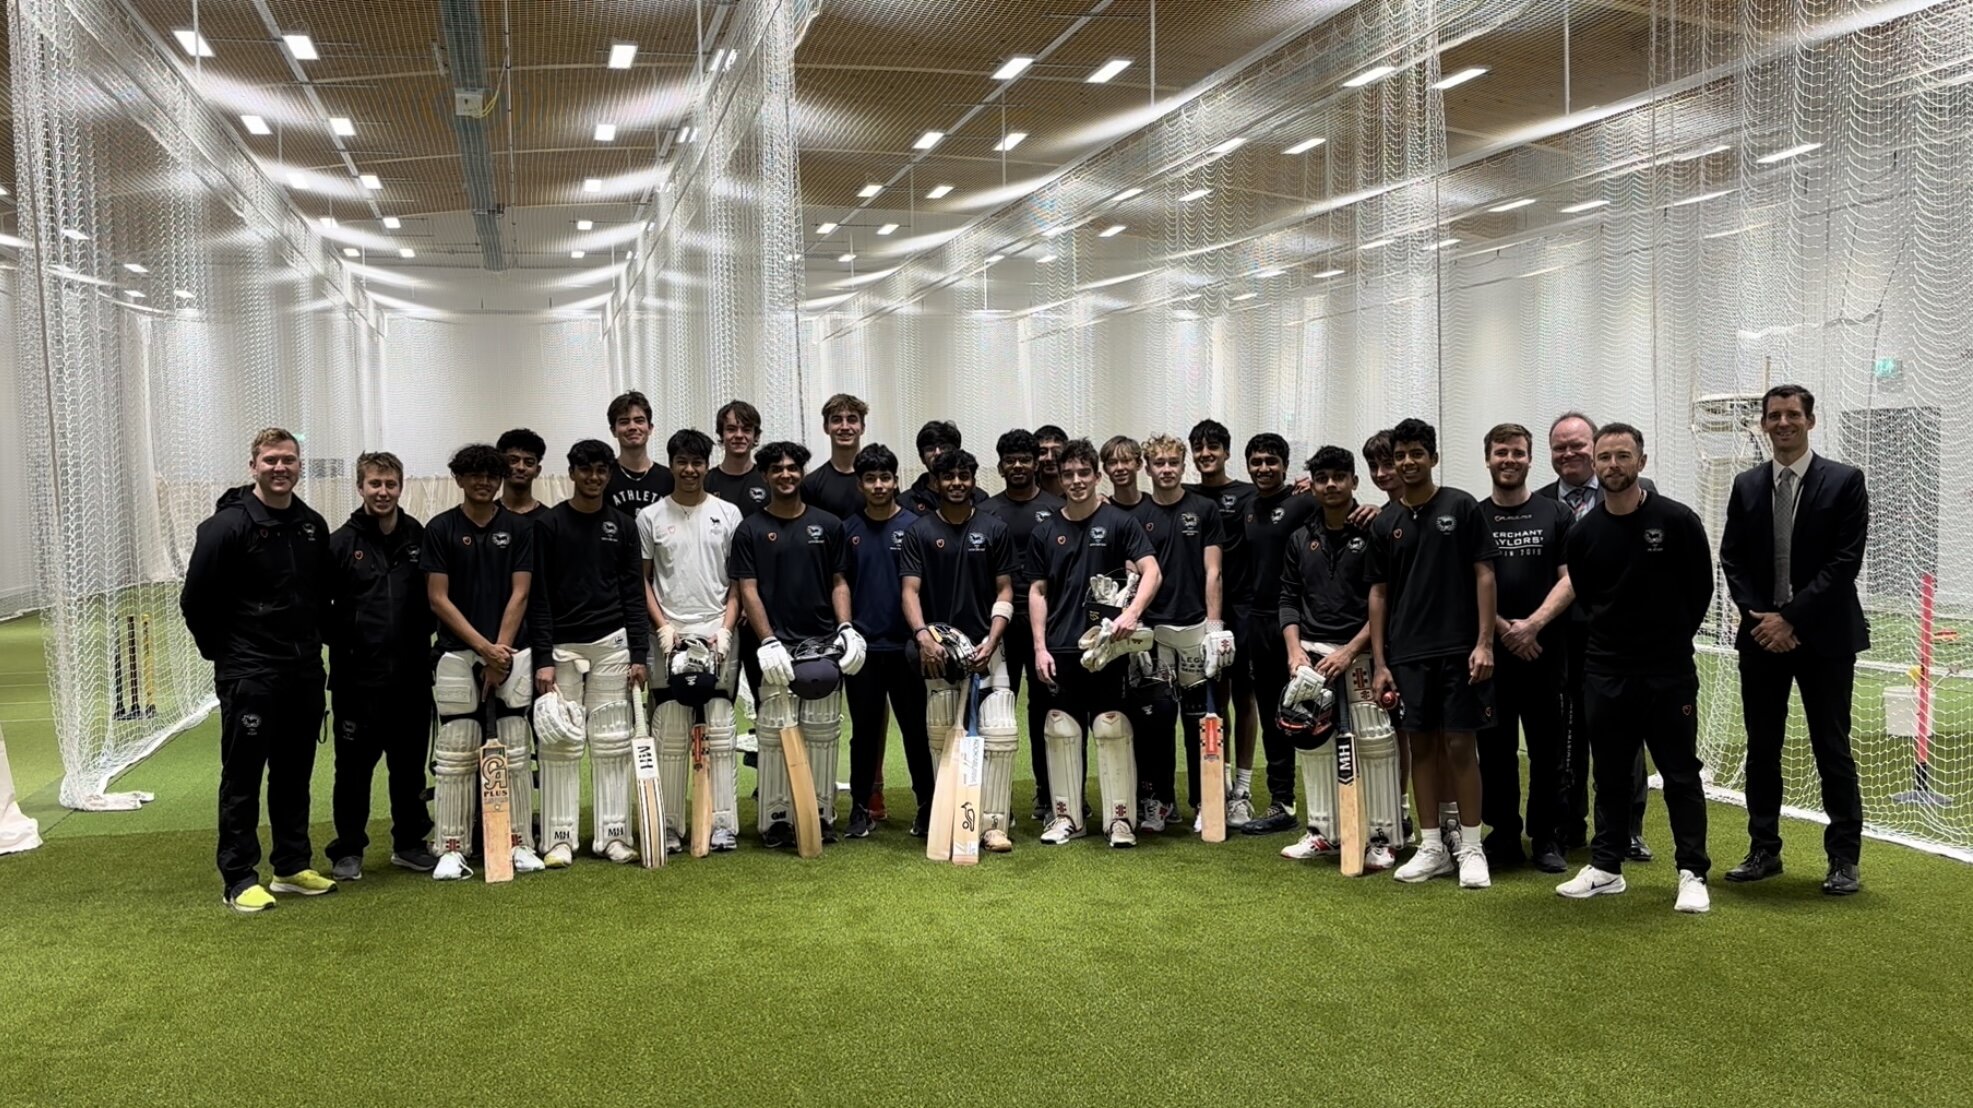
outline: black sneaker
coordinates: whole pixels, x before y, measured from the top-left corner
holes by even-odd
[[[839,837],[836,832],[834,820],[822,820],[820,824],[820,833],[821,841],[824,845],[839,843]]]
[[[1557,843],[1553,842],[1537,843],[1534,850],[1533,865],[1542,872],[1553,874],[1567,872],[1567,863],[1565,858]]]
[[[872,820],[868,811],[863,805],[853,806],[846,834],[849,839],[860,839],[869,837],[872,829]]]
[[[921,806],[914,816],[908,832],[914,838],[924,839],[928,837],[929,817],[929,809]]]
[[[1242,834],[1255,836],[1279,833],[1295,829],[1297,820],[1291,809],[1279,802],[1272,802],[1263,815],[1246,823],[1241,829]]]
[[[414,848],[393,852],[390,860],[392,865],[422,873],[429,873],[436,869],[439,859],[427,850],[422,848]]]
[[[773,849],[783,849],[794,845],[794,835],[792,825],[784,821],[771,823],[761,834],[762,846]]]
[[[354,855],[337,859],[333,862],[331,876],[336,882],[360,880],[363,875],[362,870],[362,857]]]
[[[1491,870],[1503,870],[1515,868],[1525,864],[1528,860],[1517,835],[1511,840],[1490,835],[1483,838],[1482,847]]]

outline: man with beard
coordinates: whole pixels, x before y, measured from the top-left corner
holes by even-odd
[[[935,420],[924,423],[917,435],[916,445],[924,470],[902,497],[903,505],[922,518],[938,511],[942,498],[936,486],[933,468],[939,456],[962,449],[963,435],[953,421]],[[974,487],[974,504],[982,503],[987,497],[985,491]]]
[[[1018,698],[1024,674],[1030,683],[1026,715],[1035,783],[1034,816],[1038,824],[1046,816],[1049,793],[1045,747],[1042,738],[1046,710],[1040,690],[1034,683],[1033,634],[1028,622],[1027,600],[1030,582],[1025,567],[1025,552],[1035,529],[1059,512],[1064,502],[1060,497],[1042,490],[1037,483],[1041,448],[1035,436],[1017,428],[1004,433],[997,442],[998,468],[1005,489],[981,504],[981,508],[1007,525],[1016,557],[1014,568],[1013,618],[1003,639],[1011,692]]]
[[[716,414],[715,427],[724,454],[721,462],[707,472],[704,483],[705,491],[735,506],[743,517],[764,508],[769,499],[768,487],[752,457],[761,433],[761,421],[757,409],[746,401],[735,399],[722,406]]]
[[[1038,450],[1036,482],[1042,491],[1058,498],[1065,498],[1060,471],[1060,462],[1062,450],[1070,437],[1061,427],[1051,424],[1046,424],[1033,431]]]

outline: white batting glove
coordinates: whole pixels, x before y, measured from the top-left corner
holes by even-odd
[[[1234,635],[1215,622],[1208,622],[1209,629],[1204,640],[1204,660],[1206,676],[1210,679],[1232,666],[1236,650]]]
[[[722,660],[730,653],[732,634],[727,628],[721,627],[713,637],[713,649],[716,656]]]
[[[678,633],[675,625],[668,623],[657,629],[659,648],[661,655],[668,657],[675,652],[678,638]]]
[[[1304,666],[1298,668],[1294,676],[1285,688],[1281,701],[1286,704],[1301,703],[1318,699],[1327,686],[1312,667]]]
[[[771,638],[764,641],[759,648],[756,656],[761,672],[761,682],[766,685],[784,688],[791,684],[793,676],[792,659],[786,647],[776,639]]]
[[[866,642],[850,623],[842,623],[837,630],[838,640],[843,649],[843,656],[840,662],[840,669],[845,675],[854,676],[862,669],[866,658]]]

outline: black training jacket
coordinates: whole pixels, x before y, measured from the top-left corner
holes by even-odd
[[[181,612],[202,656],[215,664],[215,679],[224,681],[320,665],[329,580],[329,529],[324,519],[296,497],[289,511],[276,515],[247,486],[229,489],[217,499],[215,513],[200,524],[180,599]]]
[[[396,527],[386,536],[376,518],[360,507],[329,539],[332,574],[329,590],[330,612],[325,628],[331,658],[330,687],[343,690],[409,683],[429,683],[432,639],[437,623],[426,594],[426,576],[419,564],[425,529],[420,521],[400,510]]]

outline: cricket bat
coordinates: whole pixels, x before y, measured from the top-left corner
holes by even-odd
[[[1356,768],[1354,734],[1346,727],[1340,727],[1334,733],[1337,780],[1337,805],[1336,818],[1340,841],[1340,871],[1345,876],[1355,877],[1364,874],[1367,831]]]
[[[662,868],[666,862],[665,837],[665,817],[659,772],[657,746],[650,730],[644,702],[644,689],[632,689],[634,721],[634,732],[631,740],[637,790],[638,838],[641,865],[646,869]]]
[[[483,694],[486,702],[483,720],[483,745],[480,752],[480,771],[484,878],[487,883],[508,883],[514,878],[508,758],[505,746],[497,739],[496,708],[492,693],[489,689]]]
[[[1209,680],[1206,693],[1206,712],[1201,722],[1200,763],[1200,805],[1203,841],[1210,843],[1223,843],[1226,837],[1226,787],[1222,721],[1213,702],[1212,685]]]
[[[791,785],[798,856],[804,858],[818,858],[822,852],[819,807],[805,745],[798,725],[792,725],[782,729],[782,745],[784,758]]]
[[[955,798],[953,817],[951,859],[954,865],[976,865],[979,860],[981,825],[981,791],[983,767],[983,738],[978,732],[979,679],[974,677],[971,687],[972,726],[955,735],[953,741],[958,743]]]
[[[691,833],[690,852],[695,859],[708,856],[712,824],[712,798],[709,765],[707,759],[705,729],[703,722],[694,725],[691,742],[692,766],[691,809]]]
[[[927,840],[926,855],[929,860],[944,862],[952,861],[954,820],[958,787],[958,764],[960,749],[966,736],[963,721],[956,724],[946,741],[940,756],[930,816],[927,823]]]

